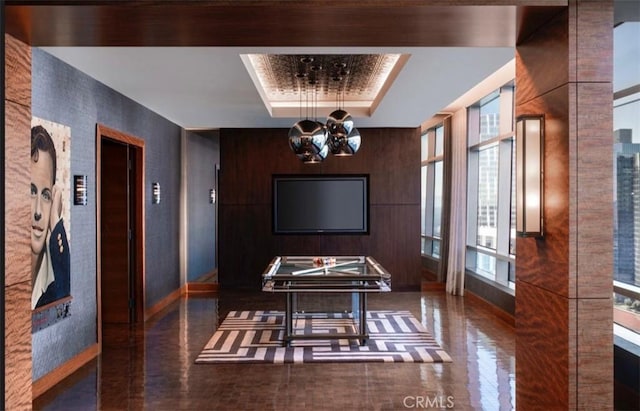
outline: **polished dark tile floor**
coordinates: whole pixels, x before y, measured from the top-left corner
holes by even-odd
[[[143,326],[135,327],[121,326],[105,327],[102,355],[34,401],[34,410],[329,410],[385,410],[453,408],[457,410],[510,410],[515,408],[515,333],[513,328],[473,300],[447,295],[442,291],[416,292],[397,292],[369,295],[369,309],[408,309],[424,324],[453,359],[453,364],[316,364],[294,365],[198,365],[193,362],[219,323],[229,310],[284,309],[284,295],[224,291],[215,297],[185,298],[175,303]]]

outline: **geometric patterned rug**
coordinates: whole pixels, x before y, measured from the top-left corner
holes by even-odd
[[[367,322],[369,337],[365,345],[361,346],[357,340],[344,339],[318,340],[293,340],[290,347],[282,347],[285,313],[281,311],[231,311],[215,332],[195,361],[199,364],[230,363],[281,363],[358,362],[408,362],[433,363],[452,362],[451,358],[438,344],[422,325],[409,311],[378,310],[367,312]],[[313,313],[294,319],[294,332],[316,333],[339,332],[354,332],[354,322],[350,313]]]

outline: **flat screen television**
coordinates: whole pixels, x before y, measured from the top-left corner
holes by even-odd
[[[273,231],[277,234],[369,234],[369,216],[368,175],[273,175]]]

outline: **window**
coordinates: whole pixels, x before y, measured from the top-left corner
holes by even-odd
[[[440,252],[442,217],[443,173],[444,133],[444,125],[439,125],[423,133],[421,145],[421,194],[421,253],[435,259],[440,259]]]
[[[614,189],[613,198],[614,220],[614,321],[616,325],[616,334],[640,344],[640,278],[640,115],[640,44],[635,40],[640,38],[640,22],[624,22],[614,28],[614,77],[613,81],[614,95],[613,121],[614,129]]]
[[[497,220],[498,198],[497,186],[498,178],[498,145],[492,145],[494,146],[484,147],[479,150],[478,155],[479,162],[477,184],[478,189],[477,218],[477,228],[476,226],[477,237],[476,244],[488,248],[495,249],[497,234]]]
[[[514,287],[515,279],[515,214],[514,197],[515,193],[514,168],[515,151],[514,114],[514,84],[510,82],[482,99],[468,108],[468,194],[467,269],[476,274],[505,286]]]

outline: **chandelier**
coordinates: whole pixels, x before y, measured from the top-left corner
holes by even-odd
[[[318,163],[323,161],[330,152],[337,156],[351,156],[357,152],[361,144],[361,137],[355,126],[351,115],[342,109],[340,102],[344,100],[345,77],[349,74],[345,62],[335,62],[331,70],[331,80],[336,83],[336,101],[337,109],[330,113],[325,124],[318,121],[309,119],[309,88],[313,87],[312,104],[312,109],[315,113],[316,103],[318,78],[323,69],[321,65],[315,62],[313,57],[308,56],[300,58],[300,65],[296,74],[300,99],[300,108],[302,112],[302,95],[303,85],[306,98],[307,117],[295,123],[289,131],[289,146],[299,159],[305,163]]]

